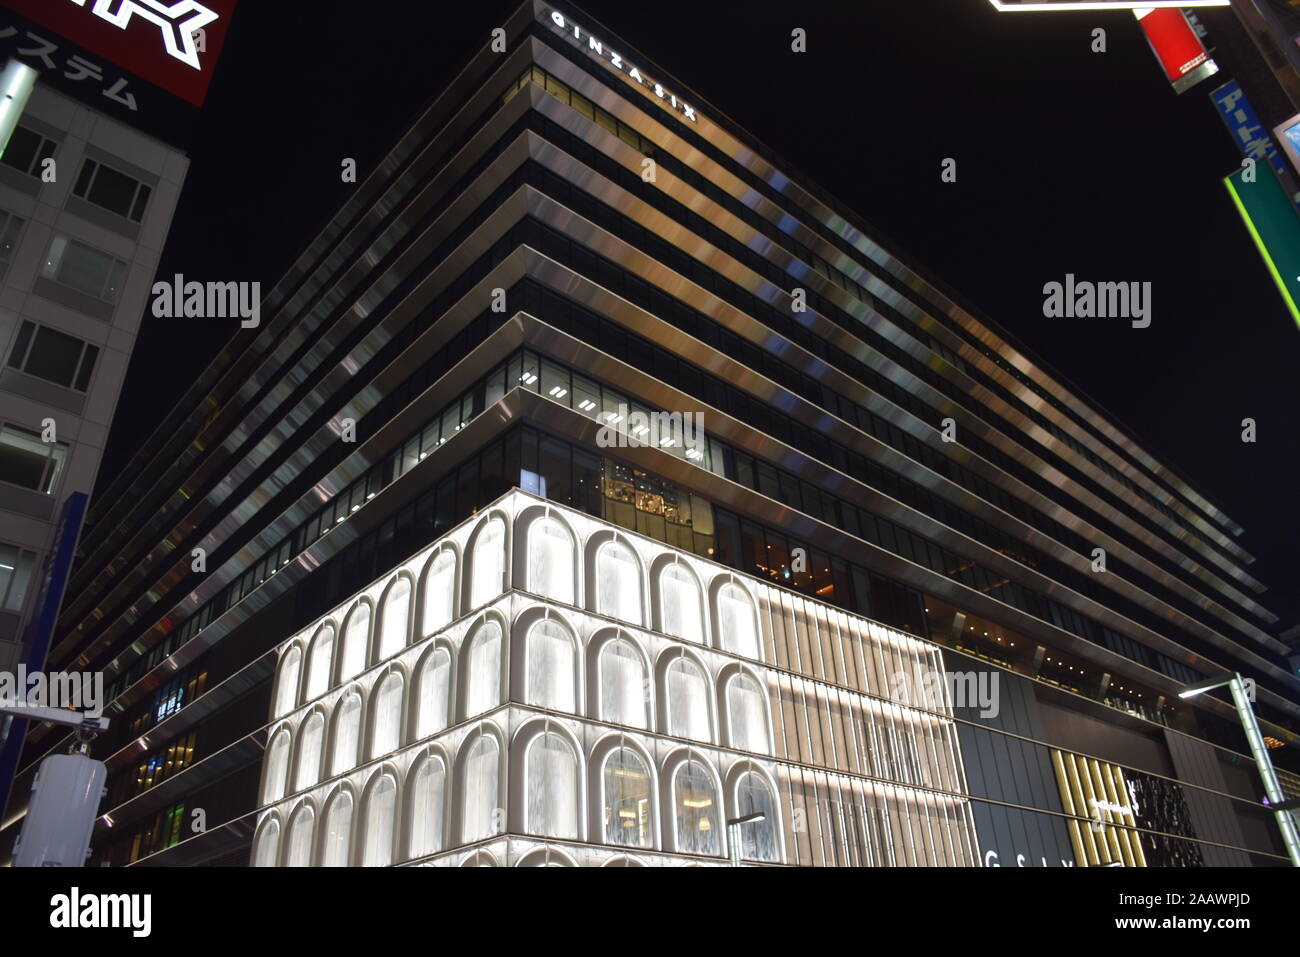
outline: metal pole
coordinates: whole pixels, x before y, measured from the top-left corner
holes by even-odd
[[[1235,673],[1228,685],[1263,783],[1265,792],[1270,804],[1274,806],[1274,815],[1282,835],[1284,845],[1293,866],[1300,867],[1300,838],[1290,811],[1277,809],[1276,806],[1287,800],[1281,789],[1240,674]]]

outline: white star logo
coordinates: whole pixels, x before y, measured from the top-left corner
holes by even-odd
[[[193,33],[218,19],[218,14],[194,0],[176,0],[170,3],[163,0],[95,0],[91,13],[124,31],[134,15],[156,24],[161,31],[168,54],[197,70],[202,68],[199,60]],[[85,6],[88,0],[70,0],[79,6]]]

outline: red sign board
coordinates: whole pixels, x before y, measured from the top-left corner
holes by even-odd
[[[1209,61],[1209,57],[1198,35],[1181,10],[1174,8],[1160,8],[1137,13],[1140,24],[1151,46],[1171,83],[1177,87],[1179,82]]]
[[[5,0],[5,5],[19,15],[108,60],[132,74],[198,107],[203,103],[237,0]]]

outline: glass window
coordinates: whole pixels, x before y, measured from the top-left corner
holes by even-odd
[[[276,691],[274,717],[281,717],[293,709],[297,703],[297,699],[301,660],[301,649],[295,645],[285,652],[280,661],[279,673]]]
[[[283,729],[276,733],[267,751],[266,764],[266,774],[262,798],[264,805],[277,801],[286,794],[290,754],[290,735],[287,729]]]
[[[493,517],[482,527],[475,543],[471,568],[472,580],[471,607],[477,608],[501,594],[504,588],[505,528],[503,519]]]
[[[439,755],[431,755],[419,762],[408,778],[408,855],[413,858],[421,857],[441,850],[443,846],[443,824],[445,804],[446,766]]]
[[[332,681],[334,638],[334,628],[327,625],[319,631],[312,643],[308,659],[308,669],[305,694],[305,700],[312,700],[329,689]]]
[[[650,778],[646,765],[638,753],[627,747],[612,750],[606,760],[603,774],[605,843],[631,847],[651,847],[653,842]]]
[[[648,725],[649,699],[644,661],[630,641],[619,638],[606,643],[600,651],[600,716],[602,721],[646,729]]]
[[[739,825],[740,855],[742,859],[762,861],[779,861],[779,856],[776,833],[777,823],[775,804],[771,791],[765,779],[756,772],[747,772],[739,780],[736,787],[736,811],[738,818],[760,813],[764,815],[763,819]]]
[[[426,637],[438,631],[454,619],[454,593],[456,556],[450,549],[443,549],[434,555],[426,575],[423,616],[423,633]]]
[[[411,593],[409,580],[404,576],[399,576],[389,588],[385,598],[381,619],[379,659],[385,660],[401,651],[408,643],[409,612]]]
[[[578,838],[578,762],[573,748],[566,738],[555,732],[546,732],[535,737],[529,744],[525,762],[526,784],[526,830],[532,834],[572,840]]]
[[[494,619],[481,624],[470,640],[466,672],[468,684],[466,695],[466,718],[478,714],[501,704],[502,632],[500,625]]]
[[[331,774],[339,774],[353,769],[358,764],[358,751],[362,705],[360,693],[353,692],[345,696],[338,708],[334,721],[333,746],[331,760]]]
[[[108,254],[58,233],[53,239],[40,273],[46,278],[58,282],[91,296],[112,303],[117,301],[125,278],[126,264]]]
[[[2,154],[0,152],[0,162],[29,175],[39,176],[42,171],[41,164],[44,159],[53,157],[56,145],[53,141],[23,126],[16,126]]]
[[[345,624],[340,666],[340,681],[346,681],[356,676],[365,668],[369,637],[370,613],[369,605],[363,601],[354,606]]]
[[[290,822],[288,832],[285,865],[292,867],[310,867],[312,850],[314,815],[309,805],[304,805],[295,812]]]
[[[473,739],[464,766],[461,786],[463,794],[462,806],[463,810],[462,840],[467,843],[491,836],[499,830],[496,814],[498,799],[499,765],[499,747],[495,738],[487,734],[481,734]]]
[[[0,425],[0,480],[50,495],[56,490],[67,455],[68,445],[61,442],[43,442],[40,433],[10,424]]]
[[[404,681],[400,672],[390,672],[380,683],[373,697],[371,757],[376,758],[396,750],[401,744],[401,722],[403,710]]]
[[[539,388],[541,394],[567,407],[571,405],[569,373],[566,369],[547,360],[541,360],[541,382]]]
[[[0,262],[7,262],[11,260],[18,236],[25,221],[11,213],[0,211]]]
[[[418,678],[418,707],[416,737],[421,739],[447,728],[449,716],[451,657],[446,648],[437,648],[425,657]]]
[[[667,693],[668,734],[706,741],[711,740],[708,706],[708,683],[702,668],[689,658],[681,655],[670,663],[666,673]]]
[[[299,732],[298,755],[296,763],[294,790],[299,791],[312,786],[318,782],[320,775],[320,768],[323,751],[325,720],[323,715],[318,711],[310,715]]]
[[[0,605],[9,611],[21,611],[23,606],[34,563],[34,553],[5,543],[0,543]]]
[[[74,194],[135,222],[140,222],[151,191],[149,187],[127,175],[90,159],[86,159],[74,188]]]
[[[677,850],[681,852],[710,855],[720,854],[719,819],[715,788],[711,777],[705,767],[692,758],[681,764],[676,773],[674,784],[675,816]]]
[[[269,818],[264,825],[258,835],[253,855],[252,867],[274,867],[278,863],[280,828],[278,821],[273,818]]]
[[[574,373],[572,377],[573,395],[572,399],[574,408],[590,418],[597,419],[601,408],[600,386]]]
[[[731,746],[741,750],[759,753],[770,753],[770,749],[764,691],[756,679],[743,672],[734,675],[728,680],[726,695]]]
[[[546,516],[531,522],[528,533],[528,590],[543,597],[567,604],[575,604],[575,574],[574,545],[572,535],[561,521],[553,517]]]
[[[351,795],[344,791],[335,795],[327,807],[323,824],[321,855],[321,866],[338,867],[348,866],[350,859],[350,851],[353,803]]]
[[[573,638],[562,624],[553,619],[541,619],[529,628],[526,644],[527,668],[527,702],[539,707],[571,712],[577,712],[576,651]]]
[[[659,576],[660,610],[664,630],[667,634],[696,643],[703,643],[704,637],[702,614],[702,597],[699,584],[689,568],[679,562],[663,566]]]
[[[727,582],[720,587],[717,593],[719,636],[717,641],[724,650],[752,659],[761,659],[757,620],[752,600],[745,589],[734,582]]]
[[[598,613],[636,624],[642,624],[641,603],[641,584],[637,560],[631,548],[619,540],[613,540],[600,545],[595,565],[596,580],[595,587],[597,597],[596,608]]]
[[[367,796],[364,820],[364,838],[362,866],[381,867],[391,865],[393,856],[393,846],[396,818],[396,782],[392,774],[383,773],[370,788]]]

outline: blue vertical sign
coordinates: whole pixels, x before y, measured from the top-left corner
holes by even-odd
[[[21,661],[29,674],[44,669],[51,639],[61,606],[85,515],[88,496],[81,492],[73,492],[64,503],[53,550],[47,563],[46,574],[37,599],[35,613],[25,633]],[[0,812],[6,806],[28,726],[26,718],[13,717],[0,749]],[[25,695],[25,688],[19,691]]]
[[[1210,95],[1242,155],[1258,161],[1266,159],[1277,173],[1288,177],[1289,171],[1285,158],[1279,150],[1235,79],[1219,86]]]

